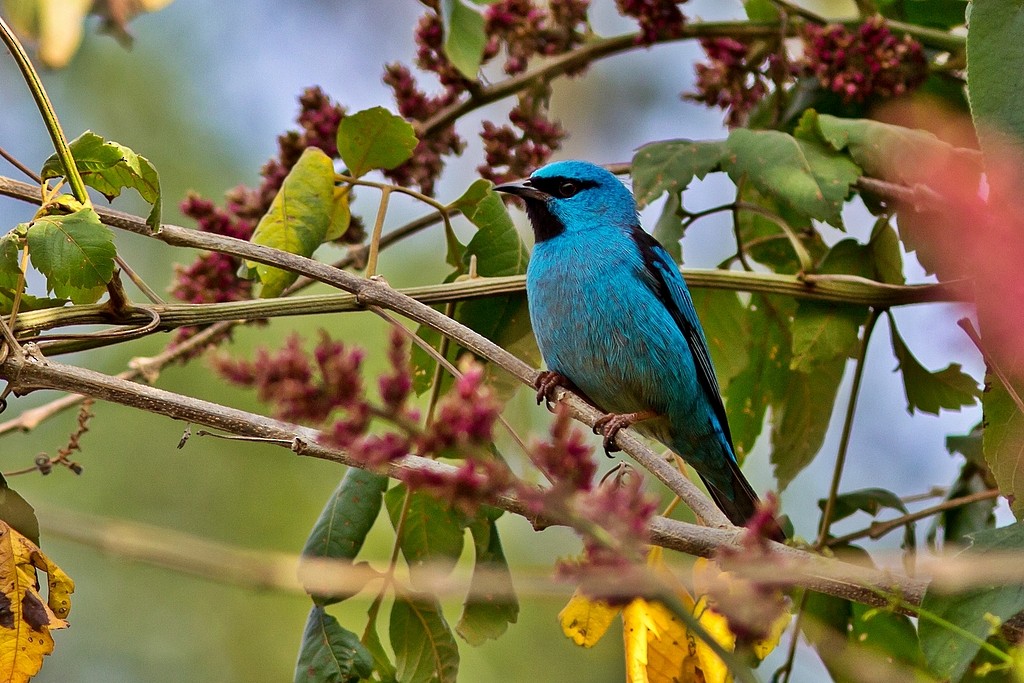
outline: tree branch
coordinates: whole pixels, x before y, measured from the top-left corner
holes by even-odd
[[[85,392],[97,398],[236,434],[267,439],[269,444],[286,445],[299,454],[357,467],[363,466],[345,452],[318,444],[315,430],[286,423],[263,416],[113,377],[90,370],[67,365],[15,350],[0,365],[0,376],[9,377],[17,394],[39,389]],[[899,574],[882,572],[811,554],[802,550],[770,542],[770,553],[786,563],[787,575],[804,577],[800,583],[811,589],[877,606],[887,605],[887,601],[878,591],[895,593],[911,604],[919,604],[926,583]],[[708,557],[725,548],[743,552],[742,531],[735,528],[711,528],[656,516],[651,525],[652,540],[655,544],[690,554]],[[427,470],[449,477],[457,470],[453,466],[410,454],[391,465],[387,474],[400,480],[411,470]],[[525,502],[512,495],[500,495],[493,502],[494,506],[527,518],[539,525],[559,524],[558,520],[538,520]]]

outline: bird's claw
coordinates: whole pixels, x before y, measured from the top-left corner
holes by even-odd
[[[615,442],[618,432],[625,428],[629,427],[637,422],[655,417],[655,413],[651,411],[638,411],[640,412],[618,414],[610,413],[602,416],[595,421],[593,428],[595,434],[603,435],[603,448],[608,457],[621,450]]]
[[[603,436],[603,446],[606,456],[612,457],[612,454],[621,450],[615,442],[618,432],[622,429],[630,426],[634,420],[632,414],[606,414],[595,421],[593,428],[594,433]]]
[[[544,402],[549,411],[551,407],[552,392],[557,388],[560,387],[566,388],[570,386],[569,380],[563,374],[549,370],[540,372],[534,385],[537,389],[536,400],[538,405]]]

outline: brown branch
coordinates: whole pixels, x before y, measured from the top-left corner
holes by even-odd
[[[270,440],[269,444],[288,444],[296,453],[357,467],[362,466],[345,452],[318,444],[316,430],[285,423],[266,417],[80,368],[59,363],[33,355],[29,346],[29,353],[12,352],[0,365],[0,375],[9,378],[18,394],[39,389],[85,392],[97,398],[236,434]],[[878,591],[898,594],[909,603],[919,604],[926,584],[919,580],[866,568],[811,554],[805,551],[772,543],[769,551],[788,564],[792,575],[805,577],[803,584],[812,589],[873,605],[884,605],[888,602]],[[652,522],[651,531],[654,544],[700,556],[710,557],[724,547],[742,551],[742,531],[734,528],[713,528],[657,517]],[[410,454],[391,465],[387,474],[400,480],[411,470],[427,470],[450,477],[455,471],[454,466]],[[539,526],[558,524],[558,520],[537,520],[526,503],[512,495],[501,495],[492,501],[495,506],[530,519]]]
[[[470,351],[495,363],[531,387],[536,381],[537,371],[493,342],[430,307],[398,292],[381,279],[366,279],[314,260],[230,237],[195,231],[172,225],[164,225],[155,233],[140,218],[118,211],[103,209],[98,212],[106,224],[144,236],[160,240],[169,245],[196,248],[230,254],[237,257],[286,269],[355,294],[358,302],[365,306],[376,305],[398,313],[416,322],[426,325],[457,342]],[[658,456],[635,435],[626,430],[617,439],[618,446],[685,501],[700,518],[713,525],[731,526],[720,510],[683,475]],[[577,396],[566,393],[564,399],[571,408],[573,416],[591,426],[602,414]],[[9,374],[3,373],[18,389],[20,380]],[[85,392],[71,385],[67,390],[96,395],[86,387]],[[231,427],[218,427],[236,433]]]
[[[594,39],[574,50],[550,59],[538,67],[494,84],[477,89],[467,98],[441,109],[430,118],[416,126],[417,137],[421,138],[435,134],[468,113],[521,91],[580,69],[597,60],[637,48],[637,33]],[[655,40],[656,44],[701,38],[724,37],[746,40],[759,38],[776,39],[784,28],[787,35],[797,35],[806,18],[791,17],[784,27],[782,22],[723,21],[719,22],[692,22],[683,27],[677,36]],[[965,38],[942,31],[891,20],[888,25],[893,29],[912,36],[928,46],[953,52],[964,50]],[[855,27],[862,22],[858,19],[835,22]]]

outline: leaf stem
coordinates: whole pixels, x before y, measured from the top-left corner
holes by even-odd
[[[0,16],[0,37],[12,55],[36,103],[75,198],[84,205],[90,204],[85,185],[79,172],[52,104],[47,95],[38,73],[34,68],[24,48],[14,33]]]
[[[859,393],[864,371],[867,351],[873,330],[883,309],[871,308],[856,362],[855,370],[832,478],[828,496],[822,515],[818,538],[813,546],[817,550],[825,547],[834,512],[836,500],[848,450]]]
[[[383,227],[388,208],[391,191],[391,187],[385,186],[381,188],[381,195],[378,210],[369,244],[369,251],[365,273],[365,277],[373,277],[376,273],[379,250]]]

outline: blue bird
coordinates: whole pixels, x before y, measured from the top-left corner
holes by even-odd
[[[742,525],[754,514],[759,500],[739,469],[718,384],[706,342],[690,293],[674,261],[661,245],[640,226],[635,200],[629,190],[609,171],[584,161],[561,161],[544,166],[526,180],[499,185],[495,190],[522,198],[535,235],[535,245],[527,271],[527,293],[531,323],[548,370],[538,381],[538,402],[559,384],[574,389],[607,414],[594,427],[605,436],[605,451],[613,450],[616,431],[628,425],[670,447],[698,472],[716,503],[734,524]]]

